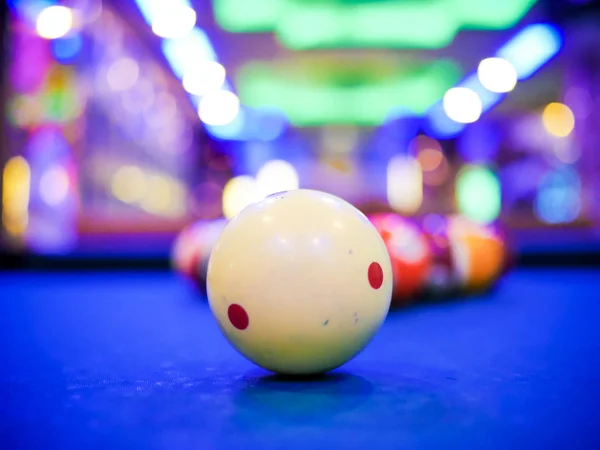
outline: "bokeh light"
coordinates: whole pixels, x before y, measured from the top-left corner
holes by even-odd
[[[147,189],[144,196],[140,201],[140,205],[143,210],[149,213],[159,215],[171,215],[174,206],[178,201],[176,192],[170,180],[161,175],[155,174],[147,175]]]
[[[261,193],[264,197],[278,192],[299,189],[299,177],[297,172],[293,165],[286,161],[282,160],[272,160],[265,163],[259,170],[256,176],[256,182]]]
[[[253,177],[246,175],[242,175],[230,179],[226,184],[223,191],[223,213],[226,218],[230,219],[237,215],[241,210],[247,206],[260,200],[261,198],[261,193],[257,183]]]
[[[459,171],[456,181],[456,201],[459,212],[477,222],[484,223],[488,223],[493,221],[499,216],[501,209],[501,188],[499,179],[493,171],[484,166],[466,165]]]
[[[69,192],[70,181],[68,173],[64,166],[56,164],[47,169],[41,176],[39,184],[39,194],[41,199],[49,206],[56,206],[62,203],[66,199]]]
[[[240,102],[238,98],[234,93],[225,90],[221,90],[202,97],[198,109],[198,114],[201,120],[208,125],[227,125],[235,119],[240,110]]]
[[[124,92],[122,98],[122,104],[126,110],[133,114],[137,114],[145,111],[151,108],[153,104],[155,96],[154,85],[152,82],[146,79],[141,79],[130,89]]]
[[[534,23],[525,27],[516,35],[504,45],[499,50],[496,55],[510,62],[516,70],[519,80],[524,80],[529,78],[558,53],[562,46],[563,40],[560,32],[556,26],[544,23]]]
[[[478,76],[481,83],[486,89],[496,93],[504,93],[512,91],[516,85],[517,81],[517,73],[515,67],[508,61],[502,58],[495,57],[491,58],[487,58],[481,61],[478,67]]]
[[[285,131],[288,124],[287,122],[287,118],[281,110],[273,108],[264,107],[255,109],[245,108],[251,111],[248,123],[249,135],[250,139],[256,139],[260,141],[267,142],[275,140],[281,136]]]
[[[416,158],[404,155],[398,155],[389,160],[387,171],[387,198],[388,202],[392,208],[399,212],[407,214],[413,214],[418,211],[421,206],[423,199],[423,175],[420,164]]]
[[[429,172],[434,171],[439,168],[442,163],[444,159],[443,153],[437,149],[433,148],[425,148],[418,153],[417,158],[421,167],[424,172]]]
[[[443,108],[448,117],[454,121],[460,123],[472,123],[478,120],[482,113],[482,107],[483,109],[481,98],[471,89],[463,87],[456,87],[448,90],[443,97]]]
[[[36,21],[36,29],[39,36],[46,39],[55,39],[60,38],[68,34],[73,25],[73,15],[71,9],[67,7],[58,5],[54,5],[44,8],[38,15]]]
[[[565,97],[565,103],[572,110],[576,120],[583,120],[589,117],[594,108],[594,101],[588,89],[575,86],[571,86],[566,90]]]
[[[217,62],[213,61],[203,61],[187,68],[184,73],[182,81],[183,86],[186,91],[191,94],[200,96],[220,90],[224,85],[226,74],[225,68]]]
[[[563,163],[568,164],[572,164],[576,162],[581,156],[581,149],[578,143],[573,140],[567,139],[561,139],[557,140],[553,143],[554,153],[557,159]]]
[[[566,137],[570,135],[575,126],[575,118],[573,113],[567,105],[556,102],[546,105],[542,114],[542,120],[547,132],[557,137]]]
[[[30,195],[31,170],[27,161],[22,156],[15,156],[8,160],[3,170],[2,185],[2,219],[5,230],[10,234],[14,236],[20,236],[25,232],[28,224],[28,212]]]
[[[164,38],[175,38],[183,36],[191,32],[196,22],[196,12],[191,7],[184,5],[174,5],[172,4],[166,5],[166,1],[165,4],[158,8],[155,8],[152,15],[152,24],[151,22],[152,31],[158,36]]]
[[[436,138],[442,139],[446,139],[458,136],[465,128],[465,124],[454,121],[448,116],[444,109],[442,100],[431,108],[427,114],[427,118],[424,125],[427,134]]]
[[[235,118],[230,122],[224,125],[216,125],[216,126],[205,124],[206,126],[207,133],[215,139],[228,140],[248,140],[250,137],[247,132],[247,115],[248,110],[244,108],[239,110],[239,111]]]
[[[63,64],[71,62],[78,54],[82,48],[83,44],[83,40],[80,34],[74,34],[74,35],[53,40],[52,43],[52,51],[56,60]]]
[[[81,21],[82,24],[90,24],[94,22],[99,18],[103,11],[103,5],[102,0],[69,0],[68,5],[72,7],[76,14],[77,22]]]
[[[556,224],[572,222],[579,217],[582,209],[581,184],[581,180],[576,171],[568,167],[562,167],[545,175],[540,181],[534,205],[534,209],[537,216],[541,221],[550,224]]]
[[[148,191],[148,185],[147,178],[143,171],[138,167],[134,166],[124,166],[120,168],[113,174],[110,187],[113,195],[119,200],[125,203],[134,203],[139,201],[145,196]]]
[[[10,102],[8,106],[9,117],[14,124],[20,127],[27,127],[32,126],[40,122],[42,119],[44,111],[40,100],[36,97],[28,95],[16,95]]]
[[[131,88],[137,82],[139,75],[139,65],[133,58],[123,57],[112,63],[107,72],[107,81],[110,88],[116,91],[123,91]]]
[[[433,149],[441,151],[442,149],[440,142],[424,134],[420,134],[410,141],[409,146],[412,152],[416,154],[425,149]]]
[[[188,67],[193,66],[199,61],[205,61],[209,60],[213,61],[217,59],[216,55],[208,37],[205,32],[195,26],[190,32],[181,37],[170,39],[164,39],[161,44],[162,50],[174,74],[181,79]]]
[[[439,142],[425,136],[419,136],[420,140],[418,145],[419,149],[417,155],[417,159],[421,167],[423,174],[423,184],[431,186],[440,186],[447,180],[450,172],[448,162],[443,152]]]

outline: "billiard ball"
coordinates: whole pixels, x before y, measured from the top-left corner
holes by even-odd
[[[176,239],[171,252],[171,264],[175,271],[182,275],[203,291],[205,290],[206,274],[208,260],[213,247],[221,232],[227,223],[226,219],[222,218],[209,221],[197,221],[189,225],[182,230]]]
[[[196,277],[204,284],[206,283],[207,270],[209,258],[213,248],[224,228],[228,222],[226,218],[222,218],[206,222],[204,224],[198,232],[199,234],[198,239],[200,243],[198,248],[199,252],[199,256],[196,260],[196,265],[194,268]]]
[[[199,243],[196,237],[196,230],[201,226],[201,222],[195,222],[186,226],[177,236],[172,247],[170,260],[172,269],[179,274],[180,274],[189,279],[193,279],[194,273],[194,268],[196,264],[196,260],[199,255],[197,249]]]
[[[335,196],[315,190],[300,189],[272,195],[245,208],[228,223],[214,247],[209,261],[207,284],[209,304],[219,326],[225,336],[240,353],[256,364],[276,373],[302,375],[317,374],[331,370],[347,362],[365,347],[383,323],[389,309],[392,289],[392,269],[385,244],[368,218],[349,203]]]
[[[492,227],[477,223],[463,216],[457,215],[448,218],[448,230],[453,248],[456,269],[458,276],[461,290],[468,292],[479,292],[492,286],[499,278],[505,268],[505,250],[503,241]]]
[[[369,217],[383,239],[390,255],[394,279],[392,301],[392,306],[402,306],[412,302],[424,286],[430,271],[432,263],[432,259],[428,241],[418,226],[411,220],[392,213],[381,213],[369,216]]]
[[[445,217],[439,216],[426,217],[422,224],[430,243],[434,261],[427,284],[427,291],[432,294],[439,295],[446,295],[458,293],[473,293],[480,292],[492,286],[500,276],[505,265],[505,249],[503,241],[492,227],[480,224],[462,215],[450,215]],[[435,226],[430,225],[435,222]]]
[[[460,285],[459,275],[457,271],[452,237],[448,232],[448,222],[445,216],[437,215],[426,215],[421,222],[421,227],[428,242],[431,256],[431,262],[429,271],[424,284],[424,291],[427,295],[435,297],[446,296],[450,295],[456,292]]]

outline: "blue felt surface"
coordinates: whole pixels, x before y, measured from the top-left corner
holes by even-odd
[[[306,382],[280,380],[255,367],[232,350],[220,334],[208,310],[178,278],[164,273],[63,274],[0,273],[0,448],[81,449],[388,449],[437,449],[600,448],[597,406],[600,399],[600,271],[544,271],[519,271],[507,277],[493,294],[467,300],[416,307],[401,313],[392,314],[372,344],[359,357],[330,376]]]

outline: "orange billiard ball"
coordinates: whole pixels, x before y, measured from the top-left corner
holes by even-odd
[[[455,215],[448,218],[448,231],[453,251],[454,263],[458,277],[461,290],[469,292],[479,292],[492,286],[503,273],[506,265],[506,251],[504,242],[500,235],[496,233],[493,227],[481,224],[459,215]]]

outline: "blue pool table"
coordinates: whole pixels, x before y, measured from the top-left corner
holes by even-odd
[[[421,305],[392,313],[371,345],[353,361],[329,375],[306,380],[280,378],[261,370],[237,354],[221,335],[204,300],[173,274],[158,271],[130,272],[0,272],[0,449],[312,449],[561,449],[600,448],[598,413],[600,398],[600,269],[519,269],[508,275],[491,294]]]

